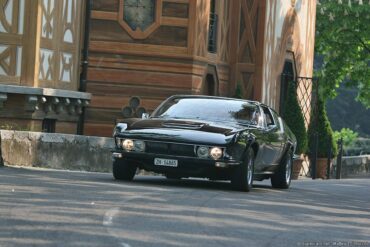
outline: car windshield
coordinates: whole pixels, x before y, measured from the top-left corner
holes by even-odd
[[[163,118],[168,119],[172,118],[197,120],[216,121],[223,121],[239,123],[253,125],[257,125],[259,113],[257,105],[245,101],[239,100],[216,99],[212,98],[175,98],[165,102],[160,108],[155,111],[152,117],[157,118]]]

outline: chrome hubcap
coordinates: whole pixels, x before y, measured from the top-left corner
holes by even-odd
[[[286,163],[286,182],[289,183],[290,181],[292,170],[292,162],[290,158],[289,158]]]

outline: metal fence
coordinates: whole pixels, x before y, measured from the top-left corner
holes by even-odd
[[[316,179],[316,170],[318,146],[318,134],[317,130],[318,122],[318,96],[319,94],[318,89],[319,83],[318,79],[314,78],[306,77],[298,77],[294,78],[291,74],[282,74],[282,80],[281,78],[282,85],[281,98],[287,95],[286,91],[288,87],[286,83],[295,83],[297,91],[297,96],[298,102],[302,111],[305,123],[306,128],[308,128],[309,124],[313,124],[312,128],[314,129],[313,136],[308,138],[313,138],[312,146],[308,148],[310,148],[310,165],[306,175],[311,175],[312,179]]]
[[[309,155],[310,164],[309,169],[309,174],[311,175],[312,179],[316,179],[317,162],[318,148],[318,111],[319,83],[318,79],[314,78],[304,77],[297,77],[296,80],[297,93],[298,99],[304,118],[307,129],[309,125],[312,124],[312,129],[314,130],[312,134],[314,136],[309,136],[312,140]]]
[[[313,117],[313,111],[316,105],[317,93],[315,89],[317,87],[318,81],[317,79],[306,77],[298,77],[296,80],[297,93],[298,99],[304,118],[306,127],[308,127],[311,117]]]

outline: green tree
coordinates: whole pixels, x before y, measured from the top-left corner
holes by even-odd
[[[311,118],[310,123],[308,129],[308,143],[309,153],[312,153],[315,146],[315,132],[318,136],[318,152],[317,154],[319,158],[323,158],[327,157],[328,151],[331,146],[332,150],[332,154],[334,158],[338,153],[338,149],[336,141],[335,141],[333,132],[329,121],[327,115],[324,102],[321,97],[320,99],[319,97],[317,109],[318,110],[317,115],[318,119],[317,120],[317,127],[316,125],[314,116]]]
[[[296,87],[294,82],[290,82],[289,84],[287,98],[282,116],[296,137],[297,139],[297,149],[296,153],[299,154],[305,153],[307,150],[308,141],[306,129],[305,127],[303,114],[298,101],[296,91]]]
[[[343,81],[349,87],[355,87],[359,89],[357,100],[364,104],[368,108],[370,108],[370,10],[370,2],[362,0],[319,0],[317,7],[316,34],[315,51],[317,55],[323,58],[323,64],[316,74],[320,79],[324,95],[332,98],[336,96],[336,90]]]

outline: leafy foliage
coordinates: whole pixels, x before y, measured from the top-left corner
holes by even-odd
[[[308,142],[309,152],[312,153],[315,145],[315,131],[318,135],[318,158],[326,158],[328,155],[329,148],[332,147],[332,155],[335,156],[338,154],[338,149],[337,144],[334,138],[333,132],[325,110],[325,105],[321,97],[318,101],[318,117],[317,126],[315,126],[315,118],[311,118],[308,130]]]
[[[340,130],[342,131],[335,131],[334,134],[334,139],[337,141],[342,138],[343,138],[343,145],[345,146],[349,146],[354,143],[354,142],[358,137],[358,133],[348,128],[344,128]]]
[[[344,154],[347,156],[354,156],[370,154],[370,139],[364,138],[357,138],[350,146],[346,147],[344,147]]]
[[[317,10],[315,51],[319,57],[323,57],[323,64],[316,74],[320,79],[321,85],[323,85],[323,95],[327,96],[332,98],[336,96],[336,90],[343,81],[345,81],[346,86],[359,88],[357,99],[368,108],[370,108],[370,16],[370,4],[366,1],[342,0],[320,0]]]
[[[304,122],[304,118],[297,98],[296,89],[295,83],[291,82],[288,87],[287,99],[285,103],[284,111],[282,115],[287,124],[295,135],[297,139],[297,153],[300,154],[305,153],[307,150],[308,139],[307,138],[307,134]]]
[[[345,88],[341,86],[338,91],[338,97],[332,100],[328,100],[326,106],[328,117],[331,123],[333,130],[339,131],[343,128],[349,128],[353,130],[358,133],[362,137],[366,137],[370,138],[370,109],[366,109],[361,103],[354,101],[358,91],[359,90],[355,89]]]

